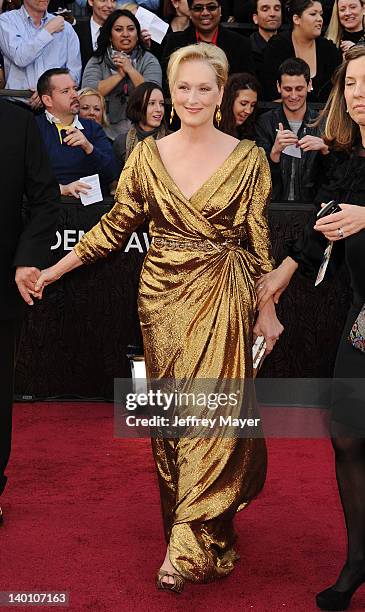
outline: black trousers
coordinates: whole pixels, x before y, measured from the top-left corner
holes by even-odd
[[[4,489],[6,484],[5,470],[9,460],[11,448],[12,424],[12,411],[15,361],[15,347],[16,321],[9,320],[7,321],[0,321],[0,496]]]

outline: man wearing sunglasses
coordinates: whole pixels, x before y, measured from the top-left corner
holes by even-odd
[[[171,33],[168,37],[165,46],[162,58],[162,64],[165,75],[168,60],[172,52],[187,45],[199,42],[205,42],[217,45],[225,52],[229,63],[230,74],[241,72],[246,72],[255,73],[254,63],[249,40],[242,36],[228,30],[220,25],[221,13],[221,4],[220,0],[188,0],[191,25],[184,31]]]

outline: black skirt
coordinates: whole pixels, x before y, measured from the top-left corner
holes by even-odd
[[[331,402],[332,420],[345,426],[352,430],[357,431],[357,435],[365,436],[365,354],[353,347],[348,338],[351,329],[364,303],[356,303],[350,308],[339,345],[335,364],[333,386],[332,384]]]

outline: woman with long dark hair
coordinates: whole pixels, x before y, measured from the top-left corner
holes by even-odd
[[[318,220],[314,228],[308,227],[301,238],[290,248],[290,254],[277,269],[258,280],[258,302],[263,305],[266,299],[274,297],[276,303],[298,267],[315,278],[328,240],[334,243],[332,257],[348,266],[353,298],[338,349],[335,365],[331,407],[332,411],[331,430],[335,459],[337,481],[347,529],[347,558],[334,585],[317,595],[317,605],[324,610],[346,610],[356,589],[365,581],[365,351],[365,256],[365,46],[354,46],[346,53],[344,62],[337,71],[334,82],[334,87],[324,111],[325,122],[324,141],[336,153],[337,163],[333,163],[327,184],[321,188],[316,199],[319,203],[334,200],[339,203],[341,210]]]
[[[100,30],[97,48],[94,55],[86,65],[82,81],[82,87],[91,87],[97,89],[105,98],[107,106],[107,118],[110,125],[105,131],[110,138],[114,140],[122,131],[127,132],[130,127],[130,122],[125,115],[129,96],[132,90],[145,81],[154,82],[161,86],[162,78],[162,71],[158,61],[146,48],[141,36],[140,25],[134,14],[127,10],[115,10],[106,20]]]
[[[333,72],[342,60],[341,54],[332,41],[327,40],[321,36],[323,21],[323,12],[321,0],[289,0],[286,5],[290,21],[292,25],[292,30],[273,36],[269,41],[266,48],[264,58],[264,64],[261,76],[261,80],[265,100],[275,100],[278,96],[276,85],[278,69],[284,60],[293,57],[301,58],[309,65],[312,85],[312,90],[308,95],[308,102],[325,102],[331,90]]]
[[[232,75],[229,79],[225,88],[221,108],[222,118],[220,129],[224,132],[241,140],[245,138],[254,140],[255,136],[254,124],[255,120],[257,102],[260,89],[259,83],[255,77],[248,73],[240,73]]]
[[[145,82],[138,86],[132,93],[128,102],[126,114],[132,125],[128,133],[122,133],[114,141],[114,150],[120,172],[126,161],[138,143],[150,136],[157,140],[164,137],[169,133],[165,121],[165,109],[164,94],[161,87],[153,83]]]

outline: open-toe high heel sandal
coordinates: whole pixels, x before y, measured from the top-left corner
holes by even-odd
[[[181,575],[177,573],[170,573],[166,571],[161,569],[157,575],[157,589],[164,590],[174,592],[180,594],[183,590],[185,581]],[[174,583],[168,583],[162,579],[166,577],[170,577],[173,578]]]

